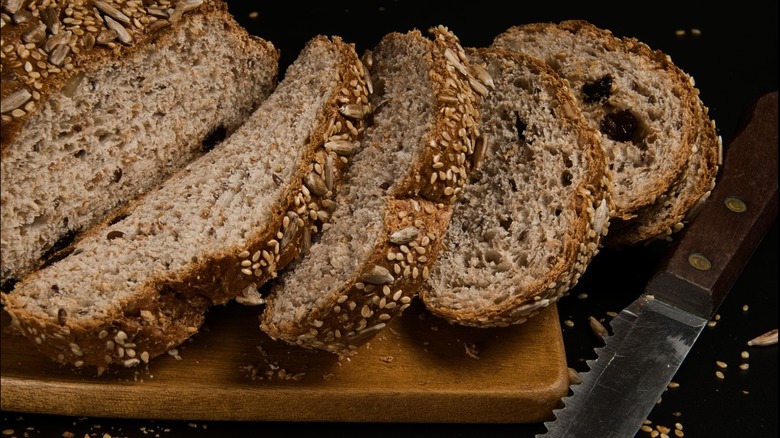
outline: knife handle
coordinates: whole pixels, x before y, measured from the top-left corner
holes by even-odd
[[[777,182],[778,164],[778,95],[776,91],[760,97],[746,113],[746,123],[725,152],[725,161],[720,171],[720,179],[699,213],[681,233],[672,247],[668,257],[662,261],[660,269],[649,281],[646,291],[658,299],[707,319],[711,318],[730,290],[744,266],[776,218],[778,211]]]

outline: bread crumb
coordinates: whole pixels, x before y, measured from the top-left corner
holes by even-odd
[[[465,351],[466,355],[475,359],[479,359],[479,350],[476,344],[470,343],[464,343]]]
[[[66,431],[62,433],[62,437],[65,438],[74,438],[75,436],[75,434],[71,432],[67,431]]]
[[[390,363],[394,361],[395,360],[394,356],[390,355],[386,355],[388,356],[382,356],[378,359],[381,359],[379,360],[385,363]]]

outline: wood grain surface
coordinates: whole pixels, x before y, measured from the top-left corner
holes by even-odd
[[[40,355],[26,338],[10,333],[10,318],[3,311],[1,387],[2,410],[77,416],[161,419],[404,422],[528,423],[549,420],[568,388],[567,366],[557,308],[551,305],[525,324],[507,328],[480,330],[454,326],[426,312],[417,302],[348,361],[325,352],[312,352],[271,340],[258,330],[257,315],[259,309],[232,304],[210,310],[203,330],[177,349],[177,354],[153,359],[145,369],[111,369],[99,376],[94,371],[57,365]]]

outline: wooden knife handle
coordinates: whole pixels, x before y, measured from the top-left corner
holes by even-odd
[[[725,151],[725,161],[720,169],[717,184],[700,212],[680,234],[666,259],[662,261],[660,269],[649,282],[646,291],[663,301],[707,319],[711,318],[728,293],[745,265],[777,216],[778,210],[778,93],[775,91],[758,99],[747,112],[745,125]]]

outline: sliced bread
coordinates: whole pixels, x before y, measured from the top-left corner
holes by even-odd
[[[722,139],[717,133],[714,123],[708,116],[708,110],[702,103],[700,114],[700,127],[695,148],[680,178],[653,204],[637,211],[637,219],[630,221],[618,221],[611,227],[611,231],[605,242],[608,246],[617,247],[649,242],[660,239],[670,239],[696,216],[713,189],[718,170],[722,162]]]
[[[602,144],[610,165],[615,205],[613,227],[605,243],[618,242],[622,244],[639,243],[647,234],[629,233],[628,223],[642,221],[641,227],[653,227],[657,234],[676,227],[680,215],[657,216],[640,212],[674,197],[670,194],[679,183],[697,147],[710,149],[712,144],[696,146],[699,139],[713,139],[712,133],[698,134],[702,127],[712,128],[711,124],[702,124],[702,107],[691,77],[677,67],[667,55],[633,38],[618,38],[609,31],[580,20],[571,20],[558,23],[537,23],[513,27],[496,37],[492,46],[527,53],[543,60],[568,81],[589,124],[602,132]],[[699,199],[708,190],[709,184],[681,184],[699,192],[686,194],[685,198]],[[717,169],[710,166],[700,168],[703,177],[711,182]]]
[[[480,102],[480,129],[484,144],[480,167],[472,171],[470,180],[454,209],[442,250],[419,294],[426,307],[435,314],[455,323],[477,327],[504,326],[521,323],[564,295],[576,284],[599,249],[601,240],[608,232],[610,201],[608,172],[598,133],[586,123],[565,81],[539,59],[500,49],[480,49],[467,51],[474,63],[481,65],[491,75],[495,89]]]
[[[373,123],[366,130],[362,149],[355,157],[337,197],[337,207],[329,224],[307,256],[289,266],[271,286],[260,327],[273,338],[307,348],[323,349],[340,355],[350,355],[363,343],[379,332],[408,306],[422,281],[427,278],[449,220],[452,202],[459,196],[468,176],[479,123],[477,90],[486,91],[469,72],[469,62],[455,35],[444,27],[431,29],[433,41],[417,31],[387,34],[370,53],[370,72],[375,89],[371,99],[374,108]]]
[[[170,2],[121,2],[113,1],[38,0],[24,2],[3,0],[2,57],[2,129],[0,134],[2,203],[0,250],[0,278],[4,290],[73,240],[76,234],[101,221],[109,214],[208,150],[236,129],[272,90],[277,81],[279,53],[270,42],[251,36],[235,22],[223,2],[215,0]]]
[[[246,123],[218,147],[171,176],[164,183],[126,208],[119,216],[92,230],[59,256],[63,258],[21,280],[13,291],[1,297],[14,324],[37,348],[58,362],[102,368],[115,363],[133,367],[171,349],[198,331],[209,306],[226,302],[246,291],[245,301],[252,301],[252,292],[304,249],[312,233],[319,230],[328,215],[329,201],[348,161],[348,150],[356,145],[363,128],[363,116],[369,112],[365,71],[352,45],[337,38],[317,37],[311,40],[286,72],[283,80]]]

